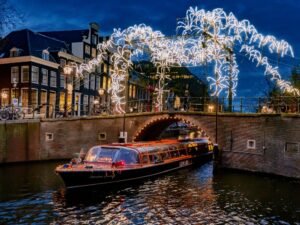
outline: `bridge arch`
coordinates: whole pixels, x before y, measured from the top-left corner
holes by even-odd
[[[172,124],[176,122],[181,122],[192,126],[197,128],[197,130],[201,132],[203,136],[207,137],[211,140],[215,140],[212,134],[211,129],[207,129],[206,125],[200,121],[188,116],[176,115],[162,115],[162,116],[150,118],[140,125],[137,130],[134,134],[132,138],[133,141],[146,141],[155,140]]]

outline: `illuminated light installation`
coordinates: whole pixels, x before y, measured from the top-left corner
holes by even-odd
[[[235,97],[239,71],[236,59],[235,51],[248,55],[250,60],[265,68],[265,75],[269,75],[283,91],[289,92],[295,95],[300,95],[299,90],[293,87],[290,82],[284,81],[281,77],[278,68],[271,65],[267,56],[263,56],[262,50],[266,48],[270,54],[275,53],[282,58],[287,55],[294,56],[293,50],[289,43],[283,40],[278,40],[273,36],[260,34],[252,24],[247,20],[237,20],[233,13],[226,14],[222,9],[215,9],[211,11],[200,10],[191,7],[187,10],[185,18],[178,22],[177,28],[179,35],[172,37],[166,37],[159,31],[155,31],[150,27],[143,24],[132,26],[124,30],[114,29],[110,39],[98,45],[99,52],[97,57],[84,64],[78,65],[74,64],[69,66],[75,68],[77,76],[82,77],[94,71],[96,66],[103,62],[108,60],[112,62],[111,79],[111,100],[114,105],[115,112],[120,113],[124,113],[123,105],[125,104],[123,92],[126,86],[125,81],[129,70],[132,69],[133,60],[143,54],[147,53],[157,70],[156,76],[158,81],[155,91],[157,97],[156,101],[156,105],[159,111],[162,111],[164,89],[166,85],[166,80],[170,79],[168,73],[171,66],[197,66],[213,64],[214,68],[214,76],[207,77],[212,96],[218,96],[224,91],[228,97]]]

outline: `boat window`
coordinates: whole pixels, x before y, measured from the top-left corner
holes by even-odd
[[[126,162],[124,163],[127,164],[137,164],[138,162],[138,155],[136,151],[125,149],[120,149],[118,152],[117,156],[116,154],[115,162],[122,161]]]
[[[181,148],[183,149],[180,149],[179,154],[180,152],[180,156],[187,155],[186,149],[185,148]]]
[[[163,161],[160,155],[158,154],[151,154],[150,156],[149,154],[149,159],[151,163],[159,163]]]
[[[117,151],[116,150],[118,149],[112,148],[107,148],[95,147],[91,149],[90,149],[85,158],[86,161],[93,162],[99,162],[108,163],[112,163],[113,160]]]
[[[161,155],[162,160],[165,160],[170,158],[170,156],[169,152],[162,152]]]
[[[146,155],[142,155],[142,162],[143,164],[147,164],[148,162],[148,156]]]
[[[176,150],[172,150],[174,151],[170,151],[171,157],[171,158],[175,158],[178,157],[178,151]]]

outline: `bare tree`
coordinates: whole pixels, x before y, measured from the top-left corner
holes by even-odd
[[[24,19],[23,15],[18,12],[9,2],[8,0],[0,0],[0,37],[2,37],[6,34],[13,29],[15,29],[18,24],[22,24]]]

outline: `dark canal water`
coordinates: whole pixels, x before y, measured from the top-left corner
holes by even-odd
[[[48,162],[46,163],[38,163],[4,166],[0,167],[0,224],[300,224],[300,181],[229,171],[224,171],[213,174],[211,163],[192,169],[181,170],[167,175],[133,184],[106,189],[73,191],[66,191],[60,179],[53,171],[58,163]]]

